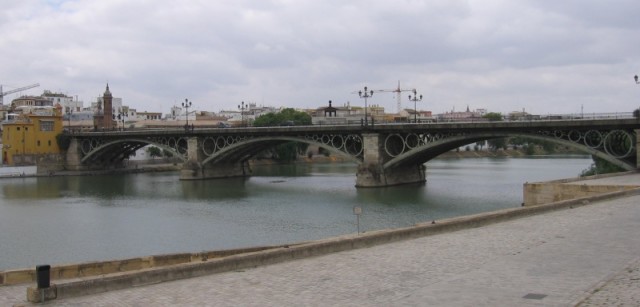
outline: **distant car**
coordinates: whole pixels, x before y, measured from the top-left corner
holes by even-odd
[[[295,122],[291,120],[288,120],[283,122],[279,125],[282,126],[294,126],[295,124]]]
[[[225,122],[219,122],[218,124],[218,128],[227,128],[231,127],[230,124],[229,124]]]

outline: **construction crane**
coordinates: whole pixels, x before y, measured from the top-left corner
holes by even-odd
[[[18,92],[36,87],[40,86],[39,85],[39,83],[35,83],[37,84],[34,84],[26,86],[19,88],[14,89],[6,92],[3,92],[2,85],[0,85],[0,105],[3,105],[3,100],[6,95]]]
[[[398,81],[398,85],[396,89],[382,90],[377,90],[377,92],[392,92],[396,94],[397,104],[397,112],[400,113],[401,109],[402,111],[401,98],[401,92],[415,91],[414,90],[416,89],[402,89],[400,86],[400,81]]]

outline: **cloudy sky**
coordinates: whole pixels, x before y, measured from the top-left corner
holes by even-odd
[[[123,98],[125,104],[142,111],[169,112],[170,107],[189,98],[196,110],[236,110],[241,101],[276,107],[313,108],[327,105],[330,99],[336,104],[365,105],[355,92],[366,86],[374,90],[393,90],[400,81],[402,89],[415,89],[423,98],[417,108],[439,113],[452,110],[483,108],[502,113],[525,109],[530,113],[629,112],[640,105],[640,85],[634,85],[633,76],[640,73],[640,1],[636,0],[423,0],[227,0],[147,0],[0,0],[0,82],[6,91],[38,82],[41,86],[21,94],[39,94],[46,89],[78,97],[87,105],[104,92],[107,81],[114,96]],[[388,112],[396,112],[396,93],[377,91],[367,103],[384,106]],[[401,92],[403,107],[414,108],[407,98],[408,92]],[[12,94],[5,97],[5,103],[18,96]]]

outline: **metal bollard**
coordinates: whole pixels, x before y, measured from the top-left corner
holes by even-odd
[[[50,265],[37,265],[36,268],[36,276],[37,288],[40,289],[49,288],[50,286]]]

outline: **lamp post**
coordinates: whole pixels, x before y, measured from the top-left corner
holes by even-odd
[[[188,113],[189,107],[193,106],[192,105],[192,102],[187,99],[184,100],[186,101],[182,103],[182,105],[186,110],[186,114],[185,112],[186,118],[185,130],[188,130],[189,128],[188,120],[189,112]]]
[[[246,107],[244,102],[243,100],[239,106],[238,104],[238,108],[241,112],[241,126],[246,127],[244,111],[247,107],[248,109],[248,104]]]
[[[71,117],[73,113],[73,109],[69,107],[66,113],[66,114],[68,117],[68,130],[70,133],[71,129],[71,125],[70,123],[71,121]]]
[[[640,107],[635,111],[634,112],[634,116],[638,119],[640,119]],[[634,78],[636,84],[640,84],[640,83],[638,75],[635,75]]]
[[[421,95],[418,96],[417,93],[416,89],[413,89],[413,98],[412,95],[409,95],[409,100],[414,102],[414,123],[417,123],[417,103],[418,101],[422,101],[423,96]]]
[[[368,126],[368,120],[367,103],[367,99],[373,96],[373,90],[368,91],[367,86],[365,86],[364,89],[364,91],[358,91],[359,96],[360,98],[364,98],[365,104],[365,114],[364,125],[367,126]]]

